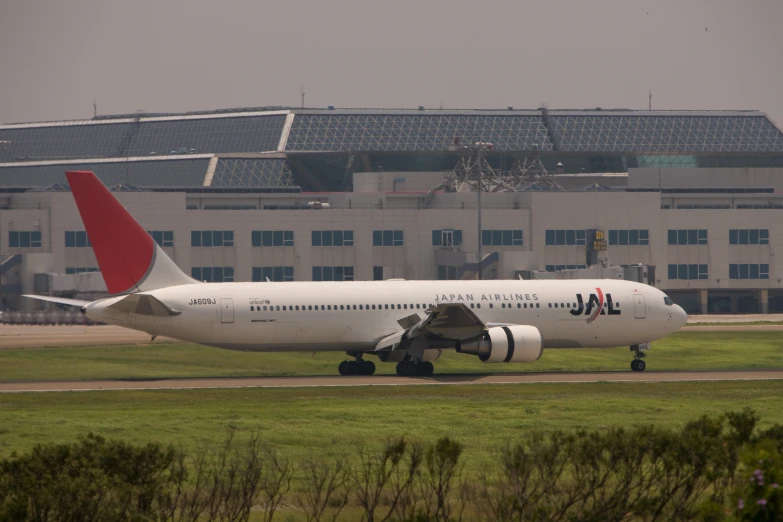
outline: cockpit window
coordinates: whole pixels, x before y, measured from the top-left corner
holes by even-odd
[[[673,304],[673,301],[667,296],[665,296],[664,299],[665,305],[670,306],[674,305]]]

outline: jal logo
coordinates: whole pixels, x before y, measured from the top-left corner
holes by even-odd
[[[570,313],[575,316],[584,315],[588,316],[587,322],[590,323],[596,319],[600,315],[620,315],[621,311],[616,309],[610,293],[604,294],[600,288],[596,288],[596,293],[589,294],[586,305],[582,294],[576,293],[577,303],[577,308],[570,310]]]

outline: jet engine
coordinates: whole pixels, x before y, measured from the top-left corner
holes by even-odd
[[[456,345],[456,352],[477,355],[481,361],[494,363],[507,362],[531,362],[539,359],[543,351],[542,339],[539,330],[533,326],[525,325],[510,325],[512,326],[491,327],[479,338],[465,342],[461,342]]]
[[[382,362],[401,362],[405,357],[407,353],[406,350],[397,350],[395,351],[380,351],[376,353]],[[427,362],[433,362],[439,358],[442,352],[442,349],[424,349],[423,354],[422,361]]]

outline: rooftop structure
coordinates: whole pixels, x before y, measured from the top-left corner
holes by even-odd
[[[180,114],[144,114],[103,116],[88,120],[0,125],[0,189],[44,187],[61,181],[64,168],[93,168],[107,185],[126,184],[147,187],[171,188],[285,190],[337,191],[350,189],[353,173],[379,170],[437,172],[452,171],[461,159],[454,143],[476,141],[493,143],[494,147],[485,157],[493,169],[512,170],[526,154],[537,154],[546,169],[553,173],[560,162],[564,173],[626,172],[633,167],[783,167],[783,134],[764,113],[756,111],[642,111],[594,109],[586,110],[511,110],[300,109],[266,107]]]

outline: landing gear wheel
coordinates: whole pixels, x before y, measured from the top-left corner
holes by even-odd
[[[431,376],[434,371],[434,365],[430,362],[423,362],[418,364],[418,375],[423,376]]]
[[[375,364],[371,361],[361,361],[359,368],[359,374],[365,376],[372,376],[375,372]]]
[[[348,361],[342,361],[338,366],[338,370],[340,374],[341,375],[345,376],[346,375],[351,375],[351,373],[349,373],[350,369],[349,370],[350,362]]]
[[[630,347],[630,351],[634,352],[634,359],[631,363],[631,369],[636,372],[640,372],[645,370],[646,364],[643,359],[646,355],[643,350],[649,349],[649,343],[643,343],[645,344],[633,345]]]
[[[396,373],[401,376],[409,376],[413,375],[413,363],[406,361],[402,361],[396,364]]]

